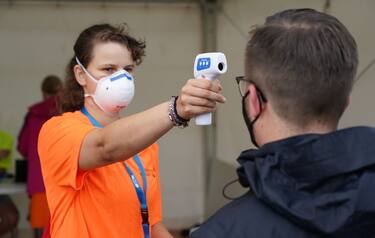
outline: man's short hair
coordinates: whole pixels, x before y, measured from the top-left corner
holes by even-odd
[[[246,78],[254,82],[272,103],[277,114],[285,120],[301,127],[312,120],[318,120],[336,125],[346,108],[356,73],[358,62],[358,56],[356,42],[345,26],[334,17],[312,9],[293,9],[280,12],[266,18],[265,24],[256,27],[250,32],[251,36],[246,49]]]
[[[61,90],[63,85],[61,80],[58,76],[54,75],[47,75],[43,80],[41,87],[42,92],[49,95],[55,95]]]

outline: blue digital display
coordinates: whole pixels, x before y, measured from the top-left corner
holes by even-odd
[[[210,58],[199,58],[197,64],[197,71],[198,71],[210,68],[211,61]]]

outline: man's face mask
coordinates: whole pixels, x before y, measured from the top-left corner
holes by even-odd
[[[76,56],[76,61],[88,76],[91,80],[97,84],[94,94],[84,94],[85,97],[91,96],[96,104],[100,109],[108,114],[112,115],[118,113],[122,109],[127,107],[131,102],[134,96],[135,87],[133,77],[126,71],[122,69],[110,75],[97,80],[94,78],[80,62]]]

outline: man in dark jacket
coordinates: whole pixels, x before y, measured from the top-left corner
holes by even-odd
[[[230,203],[221,209],[192,234],[192,238],[239,238],[246,237],[253,238],[337,237],[350,238],[375,236],[375,129],[366,127],[356,127],[337,131],[338,122],[349,102],[349,97],[358,65],[357,47],[354,39],[345,27],[335,17],[309,9],[294,9],[280,12],[267,18],[264,25],[256,27],[252,32],[246,49],[245,76],[237,78],[242,98],[243,115],[253,143],[261,148],[243,151],[237,160],[241,165],[238,170],[239,182],[250,189],[248,193]]]

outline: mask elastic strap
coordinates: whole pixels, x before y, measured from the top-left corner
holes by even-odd
[[[111,113],[106,111],[97,101],[95,98],[94,94],[85,93],[84,96],[85,97],[91,97],[94,101],[97,106],[105,113],[110,116],[111,116],[115,115]],[[98,83],[96,79],[91,75],[81,63],[77,57],[75,57],[75,59],[77,63],[84,71],[89,77],[92,80],[96,83]]]
[[[252,142],[255,147],[259,148],[259,146],[256,140],[253,128],[255,123],[259,118],[262,110],[262,100],[257,91],[257,95],[260,105],[260,110],[261,110],[257,116],[252,120],[251,121],[248,115],[247,116],[247,111],[245,107],[245,101],[247,97],[250,93],[250,91],[246,91],[248,92],[242,97],[242,108],[246,125],[248,128],[250,135],[251,142]]]
[[[97,82],[97,81],[87,70],[81,63],[77,57],[75,57],[75,59],[77,63],[89,77],[89,78],[95,82],[96,84]]]

